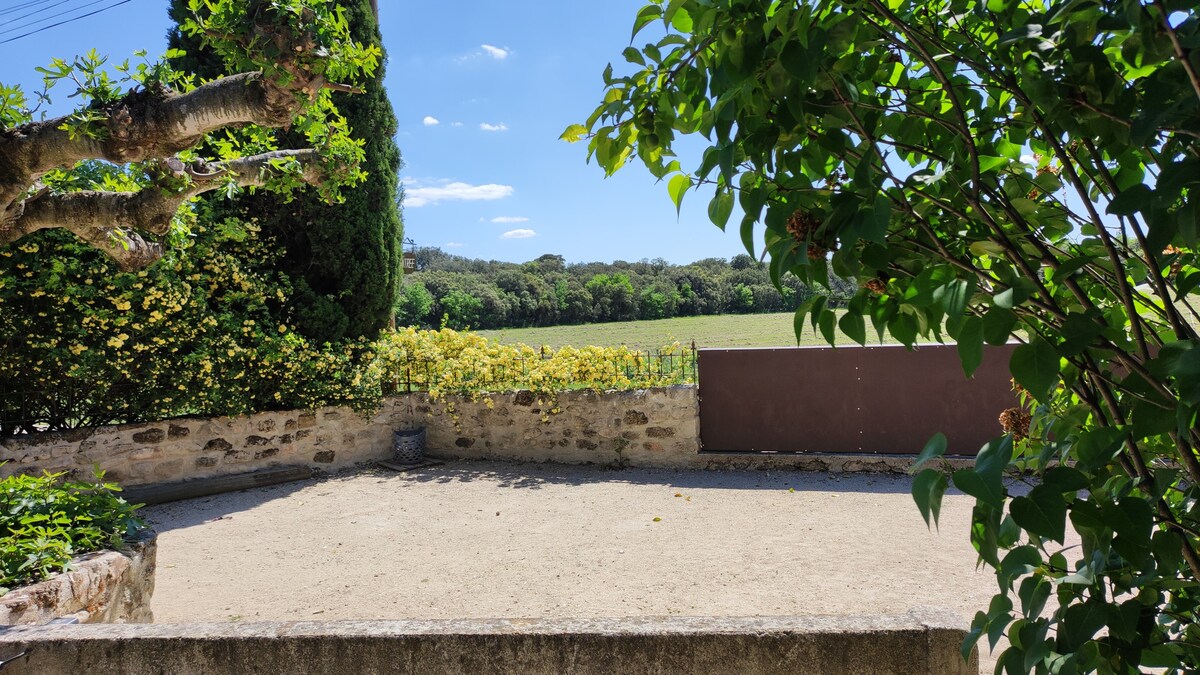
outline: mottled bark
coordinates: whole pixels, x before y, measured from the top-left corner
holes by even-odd
[[[176,210],[188,198],[224,185],[230,179],[244,186],[261,185],[268,160],[291,156],[304,162],[303,180],[312,183],[320,181],[312,150],[283,151],[188,169],[187,187],[168,189],[152,187],[137,193],[84,192],[56,194],[36,189],[42,176],[56,168],[71,168],[81,160],[98,159],[120,164],[171,157],[198,144],[208,132],[249,123],[270,128],[287,127],[305,104],[313,99],[322,88],[349,89],[316,75],[295,78],[285,87],[266,79],[259,73],[244,73],[214,80],[187,93],[134,91],[103,109],[106,118],[92,124],[87,133],[69,131],[72,122],[68,116],[27,124],[0,131],[0,245],[11,243],[39,229],[66,228],[116,259],[126,270],[144,266],[161,257],[161,247],[142,238],[138,233],[165,234]]]
[[[273,173],[272,160],[293,159],[300,163],[299,178],[309,184],[317,184],[324,178],[314,150],[283,150],[217,163],[206,163],[186,168],[175,162],[176,178],[187,177],[185,187],[173,189],[152,186],[137,192],[82,191],[54,194],[43,191],[22,201],[19,215],[0,227],[0,245],[11,243],[35,231],[53,228],[67,229],[112,257],[125,270],[145,267],[162,256],[160,244],[146,241],[140,233],[162,235],[168,232],[173,217],[183,203],[192,197],[221,188],[232,182],[244,187],[264,185]]]

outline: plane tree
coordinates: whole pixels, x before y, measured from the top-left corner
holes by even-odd
[[[168,237],[186,230],[192,210],[186,206],[193,197],[216,190],[263,189],[286,192],[303,185],[315,185],[327,199],[338,199],[338,189],[361,181],[362,144],[352,139],[333,97],[358,92],[352,82],[378,67],[379,49],[351,41],[343,11],[327,0],[191,1],[183,30],[200,38],[224,59],[231,75],[201,82],[173,70],[166,61],[112,65],[95,52],[70,60],[58,59],[42,70],[46,87],[37,93],[0,85],[0,246],[16,242],[33,232],[61,227],[112,257],[124,271],[142,268],[161,258]],[[47,118],[39,112],[65,86],[83,103],[67,115]],[[278,148],[269,129],[290,128],[304,135],[308,148]]]

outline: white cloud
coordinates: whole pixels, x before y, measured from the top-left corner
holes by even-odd
[[[460,127],[464,126],[462,122],[455,121],[450,124],[450,126],[455,127]]]
[[[495,59],[500,60],[507,58],[510,54],[510,50],[487,44],[484,44],[480,46],[484,51],[488,55]]]
[[[515,229],[503,233],[499,238],[506,239],[520,239],[533,237],[537,234],[534,230],[528,229]]]
[[[439,121],[437,118],[430,116],[425,116],[422,121],[423,125],[428,126],[435,126],[441,123]]]
[[[480,123],[480,129],[484,131],[493,132],[499,132],[507,130],[507,126],[503,123],[497,125],[493,125],[488,123]]]
[[[458,242],[448,242],[442,245],[445,248],[457,248],[465,246],[465,244]]]
[[[513,194],[513,186],[494,184],[473,185],[461,182],[441,182],[436,185],[425,185],[415,182],[405,185],[405,206],[414,208],[428,205],[432,205],[445,201],[471,201],[503,199]]]
[[[500,217],[491,218],[491,223],[499,223],[503,224],[527,222],[530,219],[526,217],[513,217],[504,216]]]

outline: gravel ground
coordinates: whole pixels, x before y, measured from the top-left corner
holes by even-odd
[[[723,615],[901,614],[918,605],[950,609],[967,621],[990,600],[996,581],[986,570],[977,571],[968,536],[971,498],[948,493],[942,510],[941,531],[928,531],[910,497],[908,477],[777,472],[705,472],[468,462],[455,462],[407,473],[373,470],[145,508],[145,514],[159,533],[158,568],[153,607],[156,622],[340,619],[653,616],[658,615]],[[980,659],[988,673],[991,658]]]

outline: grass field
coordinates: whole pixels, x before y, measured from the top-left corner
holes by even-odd
[[[482,335],[504,343],[522,343],[536,346],[545,345],[556,348],[564,346],[625,346],[639,350],[655,350],[676,340],[688,347],[694,339],[697,347],[787,347],[796,345],[792,313],[732,315],[685,317],[658,320],[593,324],[539,328],[490,330],[478,331]],[[800,344],[807,345],[825,344],[820,338],[807,330]]]

